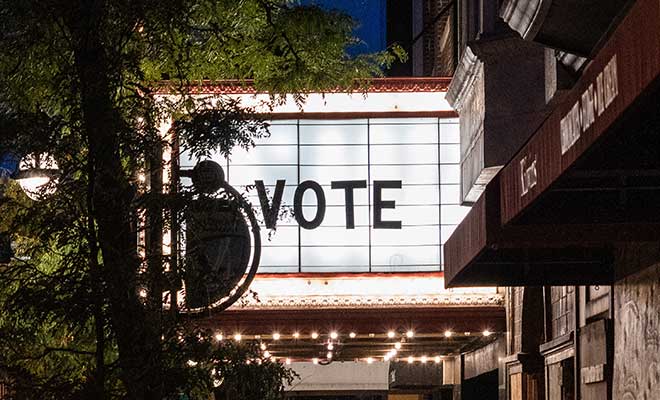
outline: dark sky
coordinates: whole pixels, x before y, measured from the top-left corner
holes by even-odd
[[[386,0],[303,0],[302,4],[315,4],[327,9],[335,9],[343,11],[350,15],[357,20],[359,25],[355,32],[356,36],[366,43],[349,50],[350,54],[355,54],[373,52],[384,50],[386,46]]]

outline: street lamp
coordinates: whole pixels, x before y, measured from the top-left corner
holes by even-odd
[[[14,153],[7,152],[0,155],[0,183],[6,183],[11,179],[17,181],[26,195],[31,199],[37,201],[55,192],[55,187],[49,184],[57,172],[58,167],[56,162],[53,157],[46,154],[31,154],[21,158]]]
[[[57,164],[51,156],[43,154],[34,154],[24,157],[20,162],[16,179],[27,196],[34,201],[38,201],[50,195],[54,194],[56,189],[53,185],[49,185],[58,168]]]
[[[4,198],[4,186],[10,179],[17,180],[25,194],[31,199],[37,201],[55,192],[53,185],[48,185],[57,171],[57,164],[53,158],[47,155],[39,154],[30,155],[22,159],[17,155],[10,152],[0,154],[0,199]],[[10,235],[6,232],[0,232],[0,263],[9,263],[13,255]]]

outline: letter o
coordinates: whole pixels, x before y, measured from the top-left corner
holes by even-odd
[[[309,230],[314,229],[320,225],[323,221],[326,209],[326,199],[322,187],[315,181],[308,180],[301,183],[299,185],[296,189],[294,196],[294,216],[299,225],[303,228]],[[303,196],[306,190],[309,189],[313,190],[317,199],[317,211],[315,217],[310,221],[306,220],[303,214]]]

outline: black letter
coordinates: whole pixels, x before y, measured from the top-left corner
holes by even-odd
[[[366,180],[351,180],[347,181],[331,181],[331,189],[344,189],[345,193],[346,229],[355,229],[354,216],[354,200],[353,189],[358,188],[366,188],[367,184]]]
[[[272,206],[270,206],[264,184],[262,180],[256,180],[255,183],[257,190],[264,219],[265,224],[268,229],[275,229],[281,204],[281,202],[285,185],[285,180],[277,180],[275,190],[273,197]]]
[[[317,183],[311,180],[300,183],[295,192],[294,197],[294,216],[301,227],[307,229],[313,229],[319,226],[323,220],[326,208],[326,199],[322,187]],[[305,220],[303,213],[302,201],[304,193],[307,189],[311,189],[314,191],[317,198],[317,210],[316,215],[312,221]]]
[[[374,229],[401,229],[401,221],[382,221],[382,209],[386,208],[395,209],[395,201],[386,201],[382,200],[382,196],[381,189],[391,189],[396,188],[400,189],[402,186],[402,181],[373,181],[374,189],[374,224],[373,222]]]

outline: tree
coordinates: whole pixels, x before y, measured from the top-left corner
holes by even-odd
[[[17,258],[1,270],[0,367],[20,393],[33,398],[96,398],[160,399],[174,397],[182,390],[209,391],[213,380],[208,370],[209,362],[239,356],[243,359],[215,373],[228,382],[257,355],[214,344],[208,332],[191,331],[176,313],[163,311],[162,293],[167,285],[162,262],[170,262],[155,251],[147,254],[146,273],[136,251],[136,210],[151,212],[148,230],[157,231],[162,224],[162,196],[136,191],[138,173],[148,168],[157,182],[161,147],[171,145],[157,130],[161,122],[172,115],[189,122],[183,140],[198,155],[214,149],[229,153],[235,144],[249,147],[259,128],[240,130],[241,124],[218,124],[217,114],[190,96],[200,79],[253,79],[256,89],[270,92],[274,103],[284,93],[295,93],[300,101],[306,92],[353,86],[356,79],[369,79],[395,58],[392,52],[348,58],[344,49],[356,40],[351,35],[353,22],[347,15],[294,5],[285,0],[24,0],[0,2],[0,153],[52,155],[58,165],[57,177],[48,184],[57,191],[38,202],[29,201],[12,185],[2,203],[2,230],[12,233]],[[250,111],[225,101],[224,118],[247,120]],[[264,361],[259,365],[269,368],[273,383],[289,376],[284,368]],[[193,341],[208,344],[197,365],[189,366],[187,357],[196,352]],[[154,91],[176,94],[172,101],[155,101]],[[208,369],[202,374],[194,374],[198,365]],[[278,390],[257,396],[276,396]]]

